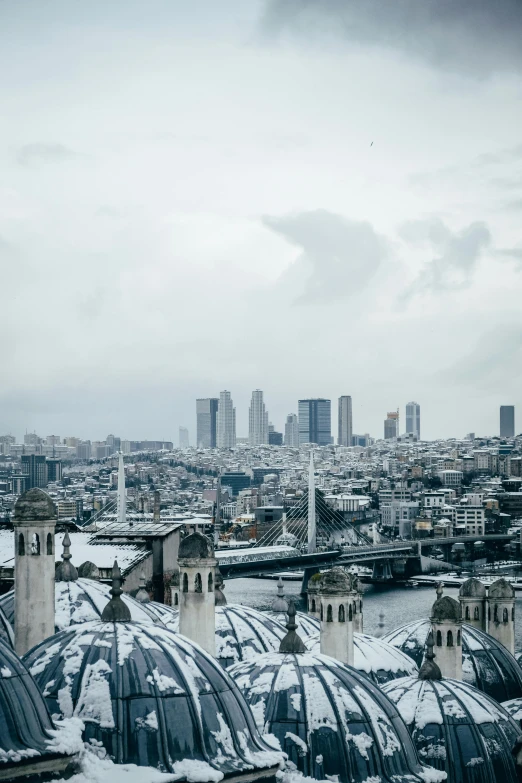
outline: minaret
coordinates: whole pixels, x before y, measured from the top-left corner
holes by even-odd
[[[354,641],[353,637],[354,629],[354,593],[352,576],[341,568],[333,568],[322,575],[319,581],[318,594],[320,609],[320,652],[346,664],[353,665],[354,659]]]
[[[279,649],[279,653],[288,653],[299,654],[306,653],[307,649],[303,641],[296,631],[297,625],[295,621],[296,611],[294,603],[291,598],[288,605],[288,620],[286,627],[288,632],[281,641]]]
[[[465,581],[461,586],[459,592],[459,599],[461,606],[461,614],[463,622],[480,630],[486,632],[487,628],[486,589],[483,583],[473,577]]]
[[[282,613],[287,613],[289,605],[284,596],[284,587],[283,582],[281,577],[279,577],[277,585],[277,595],[272,604],[271,608],[273,612]]]
[[[199,532],[195,532],[185,537],[181,542],[179,549],[178,561],[180,572],[180,603],[179,632],[188,638],[197,643],[209,653],[215,656],[215,569],[217,564],[212,543],[208,538]]]
[[[460,604],[451,597],[445,596],[437,599],[432,607],[431,622],[434,636],[437,661],[443,676],[454,679],[462,680],[462,625]]]
[[[515,637],[515,596],[513,587],[506,579],[500,578],[489,586],[487,599],[488,609],[488,633],[507,648],[512,655],[514,655]]]
[[[309,476],[308,497],[308,553],[316,553],[316,507],[315,484],[315,473],[313,452],[311,449],[310,454]]]
[[[70,552],[71,541],[68,532],[66,532],[62,542],[63,549],[62,558],[62,562],[57,565],[55,572],[55,582],[67,582],[76,581],[78,578],[78,572],[71,561],[72,556]]]
[[[123,457],[123,453],[121,451],[119,454],[118,476],[117,499],[117,521],[122,525],[126,525],[126,499],[125,478],[125,474]]]
[[[40,488],[34,488],[21,495],[15,504],[13,521],[15,533],[15,649],[20,656],[36,645],[55,633],[55,529],[57,518],[57,509],[49,495]]]
[[[105,607],[101,616],[101,622],[131,622],[131,614],[127,605],[122,601],[121,596],[123,592],[121,588],[121,583],[122,579],[120,570],[115,560],[112,571],[112,577],[111,598],[109,602]]]

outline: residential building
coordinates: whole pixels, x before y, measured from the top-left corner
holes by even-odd
[[[465,525],[465,531],[466,535],[472,535],[483,536],[485,532],[485,509],[481,506],[461,505],[463,506],[456,506],[455,510],[456,526]]]
[[[234,448],[236,444],[236,411],[234,407],[230,392],[226,390],[220,393],[217,417],[217,448]]]
[[[463,472],[456,470],[443,470],[439,471],[439,475],[445,487],[457,487],[461,485],[463,477]]]
[[[397,438],[399,434],[399,415],[398,411],[396,412],[389,412],[385,421],[384,422],[384,440],[388,439]]]
[[[515,405],[504,405],[500,407],[500,438],[513,438],[515,434]]]
[[[406,406],[406,434],[412,434],[420,440],[420,405],[415,402],[409,402]]]
[[[47,471],[46,456],[31,454],[21,456],[21,473],[27,477],[26,486],[27,490],[35,487],[46,488],[47,484]]]
[[[189,432],[186,427],[180,426],[179,429],[179,448],[184,449],[189,448]]]
[[[197,448],[217,448],[217,419],[219,403],[219,398],[201,398],[196,400],[197,426]]]
[[[237,497],[240,492],[251,487],[251,477],[246,473],[239,471],[227,472],[222,474],[221,479],[221,484],[222,490],[229,486],[233,497]]]
[[[299,447],[299,433],[298,418],[296,414],[292,413],[287,415],[285,426],[285,435],[284,440],[285,446],[293,447],[295,448]]]
[[[258,389],[252,392],[252,396],[249,411],[249,445],[255,445],[268,444],[268,414],[265,407],[263,396],[263,391]]]
[[[298,401],[298,413],[299,441],[300,445],[306,443],[313,443],[324,446],[332,444],[331,427],[331,401],[323,398],[316,398],[314,399],[306,399]]]
[[[345,446],[352,446],[352,438],[353,434],[352,423],[352,397],[345,395],[338,398],[338,445]]]

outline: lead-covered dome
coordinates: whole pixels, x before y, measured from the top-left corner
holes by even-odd
[[[296,621],[299,627],[299,634],[305,642],[312,637],[316,636],[320,630],[320,619],[302,612],[296,612]],[[287,612],[277,612],[272,610],[263,613],[283,626],[287,623]]]
[[[225,776],[272,767],[282,760],[281,754],[269,749],[260,738],[249,710],[238,688],[218,663],[201,648],[180,635],[154,624],[137,624],[126,622],[96,622],[70,627],[33,648],[25,657],[25,662],[45,696],[51,714],[61,717],[75,716],[85,722],[84,739],[101,743],[116,763],[133,763],[179,774],[185,778],[216,781]]]
[[[364,634],[354,633],[354,668],[371,679],[375,683],[379,685],[394,679],[414,675],[419,671],[416,663],[408,656],[400,650],[387,643],[381,639]],[[320,653],[320,634],[318,633],[304,642],[311,653]]]
[[[14,649],[14,636],[13,625],[9,621],[1,607],[0,608],[0,640],[2,641],[10,647]]]
[[[437,770],[447,772],[449,783],[516,783],[518,779],[511,750],[516,740],[522,733],[506,711],[487,695],[466,683],[451,679],[421,679],[409,677],[391,682],[383,686],[383,690],[395,704],[399,713],[407,725],[421,760]]]
[[[109,585],[92,580],[80,578],[74,581],[55,582],[55,630],[59,631],[73,625],[99,620],[104,609],[111,597],[111,589]],[[130,596],[124,593],[121,598],[131,613],[131,619],[136,622],[162,622],[159,612],[149,608],[151,604],[141,604]],[[0,607],[11,626],[14,627],[14,589],[0,597]]]
[[[504,701],[522,696],[522,670],[514,658],[504,646],[486,633],[463,623],[462,628],[463,680],[488,695],[500,703]],[[422,661],[428,635],[431,629],[431,622],[427,619],[415,621],[395,630],[384,636],[383,640],[398,648],[409,656],[420,666]]]
[[[41,763],[49,771],[58,772],[66,767],[70,762],[68,750],[62,747],[66,733],[71,738],[71,727],[67,730],[62,727],[57,728],[52,721],[43,697],[37,686],[22,662],[11,648],[0,641],[0,779],[5,780],[24,774],[24,767],[28,768],[25,774],[39,775]],[[81,749],[78,726],[76,751]]]
[[[274,734],[291,760],[303,774],[320,780],[329,779],[352,783],[375,781],[382,783],[411,783],[429,780],[433,783],[443,779],[442,775],[426,778],[431,772],[418,763],[409,734],[395,707],[377,686],[357,671],[327,656],[308,653],[266,653],[256,660],[235,665],[228,670],[250,705],[260,732]]]
[[[516,722],[520,724],[522,720],[522,698],[516,698],[502,703],[501,705]]]
[[[286,632],[285,627],[269,617],[264,613],[251,608],[240,605],[229,604],[215,607],[215,631],[216,657],[222,666],[226,668],[237,662],[254,659],[259,655],[266,652],[279,650],[279,645]],[[179,613],[175,613],[172,620],[166,623],[168,628],[175,631],[179,631]]]

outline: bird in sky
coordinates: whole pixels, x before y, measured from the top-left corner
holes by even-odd
[[[373,140],[370,145],[370,147],[372,147],[374,143]]]

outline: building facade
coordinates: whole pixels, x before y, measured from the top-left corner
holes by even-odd
[[[298,418],[296,414],[292,413],[287,415],[285,425],[285,431],[284,440],[285,446],[299,448],[299,433]]]
[[[198,448],[217,448],[217,418],[219,403],[219,398],[201,398],[196,400],[197,428],[197,442],[196,444]]]
[[[317,398],[313,399],[306,399],[298,401],[299,444],[310,443],[314,443],[320,445],[329,445],[332,443],[331,430],[331,401],[323,398]]]
[[[233,448],[236,444],[236,413],[231,396],[230,392],[226,390],[220,393],[217,417],[217,448]]]
[[[344,395],[339,398],[338,403],[338,445],[345,446],[352,446],[352,437],[353,433],[352,422],[352,400],[351,396]]]
[[[399,434],[399,416],[398,412],[389,412],[385,421],[384,422],[384,439],[388,439],[397,438]]]
[[[184,449],[189,448],[189,432],[186,427],[180,426],[179,429],[179,448]]]
[[[265,407],[263,396],[263,391],[259,390],[254,390],[252,394],[251,402],[249,410],[249,444],[253,445],[268,444],[269,440],[268,435],[268,414]]]
[[[500,437],[511,438],[515,436],[515,407],[512,405],[504,405],[500,407]]]
[[[406,406],[406,434],[412,434],[420,440],[420,405],[415,402],[409,402]]]
[[[48,484],[46,457],[42,455],[31,455],[21,455],[21,473],[27,477],[26,484],[26,489],[39,488],[45,488]]]

